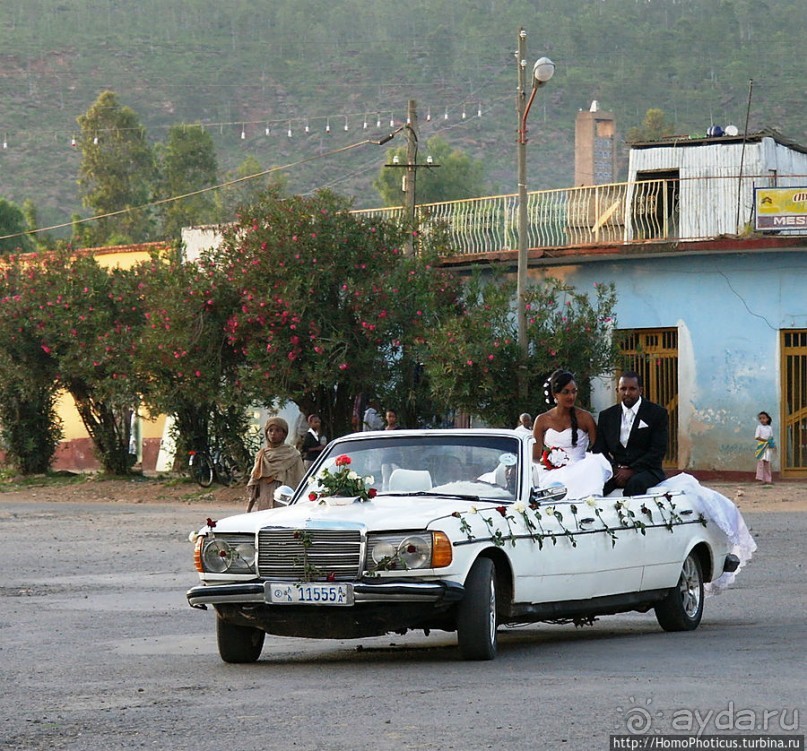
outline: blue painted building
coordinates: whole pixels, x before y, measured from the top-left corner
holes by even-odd
[[[618,293],[617,327],[629,335],[625,352],[644,376],[649,397],[666,405],[671,415],[671,437],[667,460],[670,467],[703,471],[750,472],[755,468],[754,435],[759,410],[770,412],[779,444],[778,466],[785,477],[807,476],[807,239],[796,220],[786,234],[754,232],[758,189],[807,186],[807,150],[769,132],[745,138],[741,136],[642,144],[631,149],[627,197],[624,203],[623,236],[613,244],[531,250],[529,275],[534,279],[556,275],[584,291],[596,282],[614,282]],[[593,405],[598,410],[614,402],[613,382],[596,388]],[[790,209],[807,218],[807,202]],[[794,191],[797,202],[807,196]],[[639,189],[652,183],[652,190]]]
[[[536,281],[545,276],[556,276],[584,291],[599,282],[613,282],[617,289],[617,327],[630,333],[649,397],[665,404],[671,415],[670,467],[727,472],[754,470],[753,451],[757,412],[764,410],[772,414],[779,439],[782,469],[792,477],[804,470],[807,433],[807,369],[807,245],[789,238],[771,238],[668,245],[636,254],[618,246],[534,260],[529,276]],[[597,411],[615,402],[614,384],[610,381],[595,388],[594,406]]]

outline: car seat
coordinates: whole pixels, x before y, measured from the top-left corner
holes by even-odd
[[[415,470],[396,468],[390,475],[388,487],[389,491],[417,491],[428,490],[432,488],[432,479],[429,470]]]

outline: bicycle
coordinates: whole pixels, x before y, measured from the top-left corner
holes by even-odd
[[[216,449],[211,452],[194,450],[189,452],[189,470],[192,479],[204,488],[210,487],[215,479],[219,483],[226,486],[243,483],[248,473],[238,461],[223,453],[220,449]]]

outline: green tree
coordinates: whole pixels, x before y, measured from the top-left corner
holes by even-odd
[[[144,296],[146,322],[138,352],[137,365],[151,385],[149,408],[174,417],[177,433],[177,456],[181,461],[191,449],[209,448],[210,442],[226,446],[232,456],[248,461],[243,442],[251,397],[238,381],[238,370],[244,359],[241,351],[232,347],[226,333],[226,325],[240,302],[239,293],[220,268],[206,256],[196,263],[154,259],[138,268],[138,274],[145,281]]]
[[[627,143],[648,142],[658,141],[673,134],[674,130],[672,124],[667,121],[666,116],[663,110],[658,108],[652,108],[647,110],[643,121],[640,126],[635,126],[629,129],[627,135]]]
[[[512,308],[514,284],[500,279],[484,280],[477,275],[466,285],[464,303],[460,312],[437,329],[429,339],[429,351],[426,368],[435,397],[441,404],[479,416],[492,425],[511,425],[520,412],[545,409],[543,387],[546,377],[559,366],[576,372],[583,405],[589,401],[589,379],[610,370],[618,351],[613,337],[615,296],[613,285],[596,285],[594,299],[559,280],[549,278],[527,291],[529,356],[524,360],[518,345],[517,323]],[[519,401],[519,372],[527,379],[528,399],[523,403]]]
[[[177,125],[170,128],[165,145],[158,148],[158,156],[160,177],[158,183],[159,198],[166,199],[182,196],[188,197],[161,204],[158,209],[162,219],[162,237],[179,239],[182,227],[215,222],[217,210],[213,191],[197,192],[216,185],[218,168],[213,140],[208,132],[199,125]]]
[[[150,210],[143,207],[151,200],[155,174],[155,165],[153,149],[147,140],[145,130],[134,110],[119,103],[116,94],[105,90],[84,114],[76,118],[81,130],[78,143],[81,155],[78,182],[84,206],[92,210],[98,219],[85,231],[87,242],[97,245],[144,241],[149,239],[153,223]]]
[[[41,317],[52,298],[38,267],[12,257],[0,268],[0,431],[7,454],[7,459],[21,474],[40,474],[48,471],[55,450],[61,435],[61,427],[55,411],[58,390],[56,362],[42,336]]]
[[[224,186],[217,193],[217,200],[219,219],[223,222],[233,221],[242,206],[246,206],[255,201],[266,191],[270,190],[277,194],[285,192],[287,177],[281,173],[272,172],[268,175],[260,174],[266,171],[255,157],[249,156],[233,171],[226,173],[224,180]]]
[[[439,319],[440,311],[454,305],[457,283],[445,272],[437,269],[424,258],[403,258],[401,231],[390,223],[366,220],[349,213],[349,202],[325,190],[310,197],[296,197],[284,200],[271,191],[243,210],[239,222],[226,231],[223,247],[211,257],[241,293],[240,305],[227,324],[231,343],[246,358],[240,381],[260,401],[293,400],[306,412],[317,410],[335,433],[349,431],[353,399],[359,393],[377,395],[393,383],[402,384],[403,394],[409,387],[413,360]]]
[[[99,460],[106,471],[113,474],[126,474],[129,469],[130,414],[146,393],[148,384],[140,380],[134,364],[145,318],[141,299],[143,282],[133,270],[104,269],[90,256],[71,257],[67,252],[59,252],[42,261],[40,271],[49,292],[49,298],[38,318],[42,347],[56,362],[58,384],[72,396],[81,419],[93,442]]]
[[[425,166],[427,157],[431,157],[435,166],[431,168],[418,168],[416,176],[416,203],[421,204],[456,200],[486,195],[489,188],[484,176],[484,164],[459,149],[453,149],[441,136],[433,136],[427,140],[425,150],[420,148],[416,163]],[[383,166],[373,183],[385,206],[400,206],[404,200],[401,177],[405,169]],[[393,164],[396,156],[399,164],[407,165],[407,150],[405,146],[387,150],[386,164]]]
[[[0,253],[27,252],[33,250],[35,246],[30,236],[24,233],[30,228],[23,212],[17,205],[4,199],[0,198],[0,238]]]

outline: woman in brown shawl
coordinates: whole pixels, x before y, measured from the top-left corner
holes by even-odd
[[[286,421],[279,417],[272,417],[267,420],[264,430],[267,446],[258,451],[248,484],[249,501],[247,511],[252,511],[255,505],[258,511],[274,507],[274,490],[282,485],[297,487],[304,474],[304,468],[300,452],[294,447],[285,443],[289,428]]]

